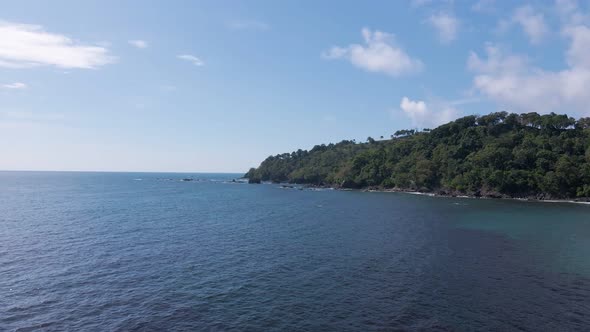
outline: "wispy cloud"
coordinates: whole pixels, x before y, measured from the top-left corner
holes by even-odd
[[[15,83],[10,83],[1,85],[2,88],[7,89],[25,89],[28,87],[25,83],[19,82],[13,82]]]
[[[228,28],[235,30],[256,30],[263,31],[268,30],[270,29],[270,25],[264,22],[256,20],[232,20],[234,21],[229,21],[226,23]]]
[[[128,43],[133,46],[140,49],[144,49],[148,47],[148,43],[146,41],[142,40],[129,40]]]
[[[204,62],[199,58],[193,55],[185,54],[181,55],[178,55],[177,58],[190,62],[194,65],[197,66],[203,66],[204,64]]]
[[[423,67],[423,63],[418,59],[413,58],[406,53],[402,48],[395,43],[395,36],[389,33],[383,32],[377,30],[373,31],[367,28],[362,28],[362,34],[364,41],[364,45],[358,44],[351,44],[346,47],[341,47],[335,46],[321,54],[322,58],[330,60],[337,59],[345,59],[351,62],[355,66],[370,72],[378,72],[387,74],[393,76],[397,76],[421,71]]]
[[[498,22],[497,32],[504,33],[516,25],[520,26],[531,44],[539,44],[542,42],[549,32],[548,26],[545,20],[544,14],[536,10],[531,5],[525,5],[515,9],[512,15],[509,19],[503,19]]]
[[[26,68],[38,66],[54,66],[62,68],[72,68],[93,69],[113,62],[117,59],[111,55],[106,47],[79,43],[63,35],[47,32],[41,26],[0,21],[0,67],[15,68]]]
[[[530,6],[526,5],[517,9],[516,10],[513,16],[513,21],[521,25],[522,28],[532,44],[537,44],[541,42],[549,30],[545,22],[544,15],[536,11]]]
[[[459,21],[453,14],[441,12],[441,13],[434,14],[429,17],[428,22],[432,27],[436,29],[439,39],[441,43],[449,43],[456,39],[459,27]]]

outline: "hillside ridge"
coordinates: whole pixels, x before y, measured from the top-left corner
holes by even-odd
[[[369,137],[365,143],[358,143],[353,140],[344,140],[336,144],[316,145],[310,150],[300,150],[268,157],[256,168],[250,169],[245,175],[252,184],[263,181],[282,182],[341,188],[415,191],[457,195],[462,194],[476,196],[548,199],[590,198],[590,118],[575,119],[566,115],[554,113],[543,115],[534,112],[519,114],[503,112],[496,112],[481,116],[470,115],[460,118],[431,130],[399,130],[387,140],[376,140]]]

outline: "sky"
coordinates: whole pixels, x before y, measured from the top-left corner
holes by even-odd
[[[267,156],[342,140],[387,137],[398,129],[432,128],[461,116],[499,111],[519,112],[564,113],[574,117],[590,116],[590,0],[525,1],[448,1],[420,0],[396,1],[294,1],[228,1],[150,0],[111,1],[20,0],[0,2],[0,170],[238,172],[257,166]]]

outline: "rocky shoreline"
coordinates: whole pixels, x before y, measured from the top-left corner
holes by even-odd
[[[418,195],[423,195],[433,197],[451,197],[460,198],[483,199],[499,199],[536,202],[561,203],[567,203],[590,204],[590,197],[565,199],[552,197],[543,193],[535,195],[531,195],[519,197],[494,192],[484,191],[480,191],[472,193],[467,193],[455,191],[451,191],[442,189],[434,191],[421,191],[413,189],[395,188],[368,187],[362,188],[348,188],[337,186],[302,184],[298,184],[305,188],[326,189],[331,189],[345,191],[377,192],[390,193],[402,193]]]
[[[547,198],[539,198],[535,196],[517,197],[506,195],[471,195],[463,193],[452,193],[452,194],[436,192],[425,192],[408,190],[390,189],[363,189],[362,192],[391,192],[422,195],[433,197],[461,198],[480,199],[492,199],[511,200],[535,202],[558,203],[567,203],[590,204],[590,198],[563,199]]]

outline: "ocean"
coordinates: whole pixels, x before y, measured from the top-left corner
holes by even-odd
[[[273,184],[251,185],[230,181],[240,174],[32,172],[0,172],[0,330],[5,331],[468,331],[587,331],[590,326],[590,205],[433,197],[394,193],[370,193],[354,191],[292,189]]]

